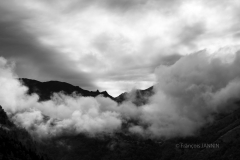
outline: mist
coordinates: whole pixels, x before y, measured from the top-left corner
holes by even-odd
[[[144,128],[140,125],[131,127],[129,131],[146,136],[171,138],[181,136],[191,136],[197,133],[197,132],[201,127],[214,121],[214,114],[233,110],[237,106],[233,103],[239,100],[240,86],[239,76],[240,74],[240,52],[237,52],[230,54],[221,55],[217,52],[211,54],[204,50],[183,57],[174,64],[170,66],[160,66],[154,71],[157,78],[157,83],[154,87],[156,93],[150,99],[150,103],[142,107],[142,113],[139,119],[141,120],[142,124],[146,124]]]
[[[205,50],[182,57],[172,65],[160,65],[154,71],[157,81],[154,87],[154,95],[149,98],[149,103],[145,105],[139,106],[134,105],[131,99],[120,104],[108,98],[99,96],[95,98],[91,97],[81,97],[81,95],[74,94],[70,96],[62,93],[55,93],[51,98],[51,100],[39,102],[39,96],[35,94],[27,95],[28,88],[22,85],[14,71],[14,64],[9,62],[5,58],[0,58],[0,82],[1,86],[0,93],[0,103],[13,122],[17,125],[27,129],[31,134],[40,137],[46,137],[59,135],[65,133],[77,134],[78,133],[84,133],[94,136],[98,134],[111,134],[121,130],[123,124],[134,118],[138,123],[129,123],[127,128],[129,132],[135,135],[151,138],[167,138],[191,136],[196,134],[200,128],[207,124],[214,122],[214,114],[233,110],[237,106],[233,104],[239,99],[240,89],[240,81],[239,77],[240,73],[240,52],[238,51],[232,53],[219,56],[218,52],[214,53],[209,53]]]

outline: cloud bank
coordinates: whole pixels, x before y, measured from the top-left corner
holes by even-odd
[[[207,51],[203,50],[183,57],[173,65],[169,66],[159,66],[155,71],[158,83],[155,86],[155,90],[156,94],[152,97],[150,103],[142,108],[140,119],[145,127],[140,126],[134,126],[129,129],[133,132],[151,136],[165,136],[169,137],[194,135],[198,130],[200,128],[206,124],[214,121],[213,113],[220,113],[233,110],[236,106],[233,102],[239,101],[240,87],[240,73],[239,69],[240,65],[240,52],[238,51],[231,54],[232,55],[226,54],[223,56],[219,56],[219,52],[210,55]]]
[[[225,50],[210,54],[205,49],[196,53],[181,57],[177,62],[172,65],[162,65],[155,69],[155,74],[157,79],[157,83],[154,87],[155,93],[150,99],[148,104],[141,106],[135,106],[131,101],[127,101],[120,105],[110,99],[102,97],[82,97],[78,95],[67,96],[58,92],[52,96],[51,100],[40,102],[38,101],[39,97],[35,94],[31,95],[26,94],[27,88],[16,79],[17,75],[13,71],[14,64],[9,63],[4,58],[0,58],[0,82],[1,86],[0,93],[0,103],[14,122],[30,131],[33,135],[42,137],[53,136],[65,133],[86,133],[93,136],[99,133],[105,133],[110,134],[120,130],[123,123],[128,123],[128,131],[134,134],[140,135],[144,137],[159,138],[168,138],[193,135],[203,126],[214,121],[214,114],[232,110],[237,106],[233,103],[239,99],[240,89],[240,52],[236,50],[229,54],[221,54]],[[138,123],[132,123],[128,120],[134,120]]]

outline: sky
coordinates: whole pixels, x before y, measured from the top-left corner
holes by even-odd
[[[88,90],[107,90],[111,95],[116,96],[133,88],[144,89],[156,84],[156,77],[154,74],[159,66],[171,66],[185,56],[203,50],[207,50],[209,54],[227,54],[233,50],[238,51],[240,42],[240,0],[234,0],[148,0],[20,0],[0,0],[0,55],[9,61],[15,66],[14,70],[18,76],[42,81],[55,80],[64,81]]]

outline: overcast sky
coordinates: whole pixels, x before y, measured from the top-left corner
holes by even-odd
[[[213,53],[219,49],[224,48],[224,53],[229,50],[239,48],[240,36],[240,0],[20,0],[0,0],[0,55],[15,63],[15,70],[19,77],[24,77],[42,81],[53,80],[64,81],[91,90],[106,90],[114,96],[126,91],[130,90],[134,87],[143,89],[149,87],[154,84],[155,80],[154,73],[155,68],[160,65],[171,65],[177,61],[182,56],[201,50],[206,49]]]

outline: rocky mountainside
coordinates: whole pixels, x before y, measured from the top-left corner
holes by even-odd
[[[2,108],[2,106],[0,106],[0,159],[3,160],[49,160],[51,159],[47,157],[45,153],[41,152],[37,144],[36,143],[25,129],[19,128],[17,127],[10,121],[5,112]]]

